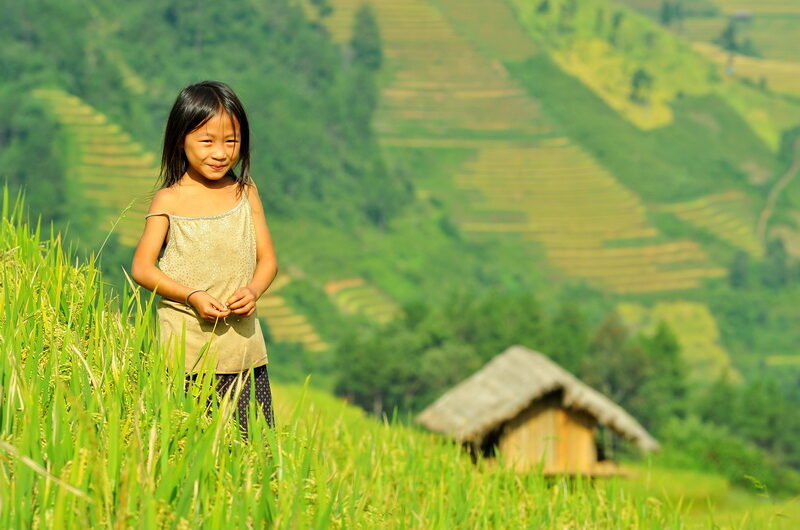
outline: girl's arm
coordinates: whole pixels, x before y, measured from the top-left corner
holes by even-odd
[[[257,263],[252,279],[247,285],[236,290],[226,301],[226,307],[237,315],[251,316],[256,311],[256,301],[262,296],[274,279],[278,269],[277,260],[257,188],[253,185],[247,185],[247,197],[251,208],[256,237],[256,251]]]
[[[186,296],[199,286],[185,286],[170,278],[159,269],[155,265],[169,228],[169,220],[164,214],[147,217],[144,230],[134,254],[131,267],[131,277],[141,286],[165,298],[182,303],[186,302]],[[170,211],[169,202],[162,189],[155,194],[148,213]],[[195,302],[195,297],[203,295],[205,293],[194,293],[190,299],[191,302]],[[220,307],[219,316],[226,316],[228,311]]]

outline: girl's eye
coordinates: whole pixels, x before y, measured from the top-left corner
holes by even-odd
[[[228,143],[238,143],[238,140],[227,140]]]

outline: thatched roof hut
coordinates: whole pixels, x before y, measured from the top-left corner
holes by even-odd
[[[529,467],[546,452],[555,454],[559,449],[550,440],[558,438],[562,453],[579,452],[581,456],[562,456],[551,462],[551,468],[557,473],[560,469],[586,471],[596,464],[596,457],[593,432],[596,425],[603,425],[647,451],[659,449],[659,444],[632,416],[605,396],[585,384],[543,354],[518,345],[510,347],[487,363],[484,367],[446,393],[418,415],[416,420],[430,430],[441,432],[463,443],[479,447],[489,434],[504,427],[499,446],[506,447],[506,454],[526,455],[527,463],[517,468]]]

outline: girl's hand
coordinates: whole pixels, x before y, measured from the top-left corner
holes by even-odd
[[[241,287],[234,292],[229,298],[226,303],[227,308],[237,315],[250,316],[255,312],[256,304],[256,296],[252,289],[248,287]]]
[[[192,294],[189,298],[189,302],[197,311],[203,319],[213,322],[219,318],[223,318],[228,316],[231,312],[220,301],[204,291],[199,291]]]

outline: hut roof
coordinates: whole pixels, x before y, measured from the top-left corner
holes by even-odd
[[[635,419],[622,408],[600,393],[587,385],[544,355],[519,345],[510,347],[487,363],[484,367],[447,392],[417,416],[416,421],[433,431],[442,432],[462,442],[480,442],[484,436],[503,422],[514,417],[529,406],[533,401],[553,391],[563,390],[563,407],[587,411],[602,425],[606,426],[646,451],[658,449],[659,444]]]

